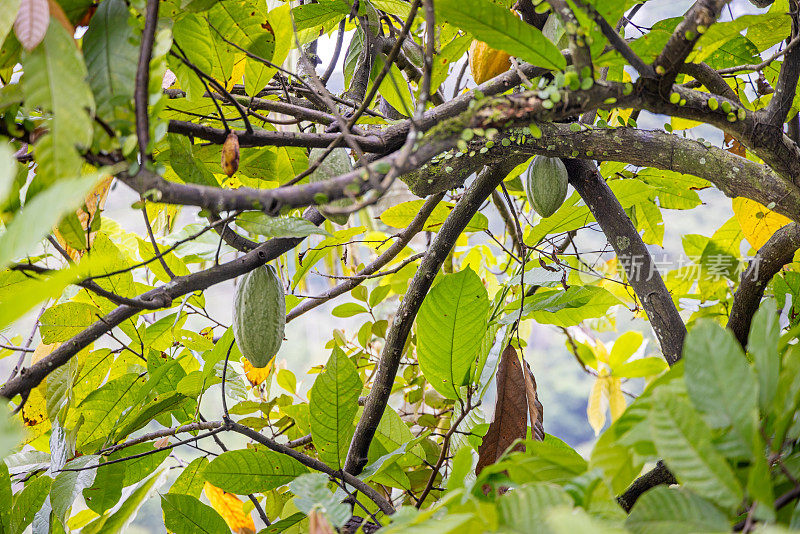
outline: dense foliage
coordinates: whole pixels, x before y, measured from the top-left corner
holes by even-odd
[[[292,3],[246,0],[4,0],[0,15],[0,329],[1,393],[8,411],[0,421],[0,531],[111,533],[144,528],[177,533],[334,532],[671,532],[782,531],[800,527],[800,262],[800,186],[800,7],[797,0],[696,0],[684,14],[657,0],[321,0]],[[551,433],[540,397],[550,387],[527,362],[533,327],[564,346],[594,384],[587,402],[588,423],[598,436],[591,450],[577,451]],[[683,254],[655,255],[677,210],[687,220],[711,209],[727,213],[711,236],[682,232]],[[306,355],[312,342],[325,347],[326,364],[313,366]],[[664,14],[651,27],[636,24],[642,13]],[[347,319],[345,329],[331,328],[330,316]],[[626,327],[647,323],[646,335]]]

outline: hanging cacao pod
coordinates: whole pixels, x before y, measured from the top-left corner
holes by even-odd
[[[239,143],[237,135],[233,133],[229,133],[222,147],[221,158],[221,166],[224,173],[230,177],[238,170],[240,157],[239,148]]]
[[[234,338],[240,351],[255,368],[265,368],[279,350],[284,337],[285,321],[285,297],[282,284],[273,266],[255,268],[241,277],[235,291],[233,315],[233,328]]]
[[[528,199],[533,209],[543,217],[549,217],[558,210],[566,198],[568,185],[568,174],[564,163],[558,158],[552,158],[540,155],[535,157],[527,172],[525,186]]]
[[[322,181],[348,173],[353,169],[349,156],[345,148],[335,148],[322,162],[309,177],[309,182],[313,183]],[[323,208],[319,210],[326,218],[339,225],[343,225],[347,223],[349,216],[346,214],[330,214]],[[311,164],[317,160],[325,153],[326,149],[320,148],[312,148],[308,157]],[[334,201],[329,204],[332,207],[342,208],[351,204],[351,200],[345,198]]]
[[[482,41],[473,40],[470,48],[469,59],[470,68],[473,79],[478,85],[508,70],[511,66],[510,55],[503,51],[494,49]]]

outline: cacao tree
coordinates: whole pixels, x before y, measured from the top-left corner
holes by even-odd
[[[103,532],[246,533],[297,532],[782,532],[800,528],[800,304],[800,186],[800,7],[797,0],[698,0],[686,3],[626,0],[321,0],[4,0],[0,14],[0,329],[0,393],[6,406],[0,425],[0,532]],[[571,421],[592,436],[582,441],[560,432]],[[587,407],[579,422],[570,419],[569,399]],[[578,394],[560,394],[577,383],[588,385]]]

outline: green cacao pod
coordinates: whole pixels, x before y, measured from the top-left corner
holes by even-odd
[[[542,156],[536,156],[527,171],[525,186],[528,199],[533,209],[543,217],[549,217],[558,210],[566,198],[568,185],[568,175],[564,163],[558,158],[553,158]]]
[[[240,279],[235,291],[233,315],[233,331],[235,340],[241,352],[255,368],[264,368],[277,353],[283,341],[285,325],[285,296],[281,282],[274,268],[268,265],[264,268],[260,267],[243,275]]]
[[[353,169],[349,156],[344,148],[335,148],[309,177],[309,182],[313,183],[322,181],[348,173]],[[320,208],[320,213],[331,221],[339,225],[345,225],[349,218],[347,214],[331,214]],[[309,159],[309,163],[311,164],[321,157],[327,149],[320,148],[314,148],[310,150]],[[330,207],[342,208],[351,204],[351,200],[347,199],[340,199],[330,203]]]

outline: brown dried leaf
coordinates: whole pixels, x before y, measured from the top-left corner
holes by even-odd
[[[22,0],[15,20],[14,27],[15,35],[24,48],[29,51],[36,47],[43,39],[47,30],[50,18],[48,0]]]
[[[723,148],[733,154],[737,155],[741,157],[746,157],[746,148],[735,138],[727,133],[724,133],[724,139]]]
[[[497,398],[494,419],[491,423],[479,449],[479,456],[476,468],[476,475],[480,473],[483,468],[496,462],[499,457],[510,447],[515,440],[526,438],[528,415],[526,380],[516,350],[509,344],[502,353],[496,377],[497,385]],[[524,446],[519,444],[514,450],[524,451]]]
[[[531,433],[534,440],[543,441],[545,436],[543,424],[543,406],[538,398],[536,381],[529,364],[525,361],[526,395],[528,405],[529,419],[532,429]]]

